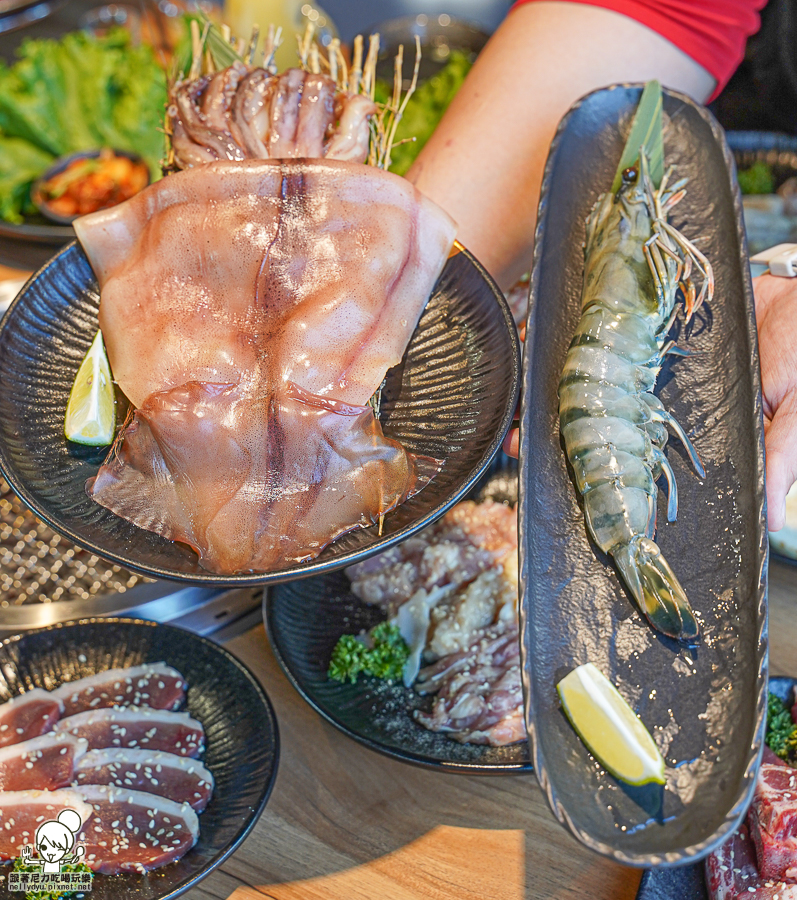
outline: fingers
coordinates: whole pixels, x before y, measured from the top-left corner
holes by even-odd
[[[517,459],[519,451],[519,429],[513,427],[507,434],[503,443],[503,449],[506,454]]]
[[[786,495],[797,477],[797,388],[779,406],[766,428],[766,465],[768,526],[770,531],[777,531],[784,527],[786,510]]]

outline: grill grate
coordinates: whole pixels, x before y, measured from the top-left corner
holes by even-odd
[[[122,593],[137,585],[151,580],[114,565],[108,564],[99,557],[76,546],[36,518],[15,495],[4,479],[0,479],[0,599],[0,608],[58,601],[85,600],[113,593]]]

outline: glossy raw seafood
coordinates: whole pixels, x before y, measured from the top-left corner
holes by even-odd
[[[428,481],[436,467],[428,461],[419,465],[397,444],[386,439],[367,404],[389,368],[399,362],[451,246],[455,227],[448,217],[403,179],[360,164],[330,161],[218,162],[171,175],[122,206],[79,220],[75,227],[101,284],[100,321],[115,379],[139,410],[89,490],[93,499],[137,525],[195,546],[205,567],[220,573],[259,571],[315,556],[329,541],[351,529],[373,523]]]
[[[50,731],[62,713],[63,703],[51,693],[39,688],[35,688],[0,705],[0,747],[25,741]]]
[[[612,557],[625,584],[654,628],[669,636],[688,641],[698,638],[698,624],[683,588],[653,538],[656,530],[656,479],[665,474],[669,488],[668,521],[677,516],[677,491],[673,471],[663,451],[670,427],[679,435],[700,477],[706,475],[687,435],[652,392],[667,354],[679,352],[669,336],[682,289],[688,321],[706,297],[713,296],[713,272],[704,255],[667,221],[671,210],[685,196],[684,181],[668,184],[670,171],[654,187],[645,152],[640,152],[636,165],[625,170],[620,189],[601,194],[587,221],[581,317],[567,355],[559,386],[560,429],[583,505],[587,528],[600,549]],[[693,268],[702,274],[703,283],[698,297],[689,275]]]
[[[141,748],[152,752],[163,751],[182,756],[198,757],[204,748],[204,732],[202,724],[186,713],[135,707],[131,708],[108,708],[83,712],[59,721],[55,729],[57,733],[67,733],[86,740],[90,750],[108,748]]]
[[[72,783],[76,762],[87,752],[87,742],[67,734],[51,733],[0,749],[0,791],[54,790]]]
[[[377,109],[369,97],[337,89],[335,80],[326,75],[295,68],[276,76],[264,68],[254,68],[236,62],[220,72],[176,83],[171,90],[167,116],[176,167],[184,168],[221,159],[233,160],[277,158],[329,158],[364,163],[369,149],[369,118]]]
[[[186,684],[180,673],[161,662],[118,669],[107,670],[74,682],[68,682],[51,692],[51,696],[62,701],[64,705],[63,716],[70,716],[90,709],[132,705],[171,710],[178,709],[185,697]]]
[[[42,822],[54,819],[63,809],[72,809],[76,811],[84,824],[84,830],[93,813],[92,806],[85,802],[80,793],[72,789],[63,789],[55,791],[32,790],[0,792],[0,859],[9,860],[19,856],[21,848],[24,844],[33,844],[36,830]]]
[[[179,804],[165,798],[144,792],[105,786],[86,786],[79,787],[77,792],[91,808],[93,815],[88,825],[84,826],[82,837],[86,844],[85,863],[99,873],[146,872],[179,859],[195,844],[199,833],[199,824],[196,814],[187,803]]]
[[[214,785],[213,775],[202,763],[194,759],[165,752],[153,753],[149,750],[123,749],[112,749],[91,750],[81,758],[75,773],[75,784],[80,785],[84,784],[107,785],[146,792],[167,798],[179,803],[187,802],[197,812],[201,812],[210,800]]]

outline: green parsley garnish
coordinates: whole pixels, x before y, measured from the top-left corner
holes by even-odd
[[[748,168],[738,171],[737,177],[742,194],[749,195],[772,194],[775,190],[775,185],[772,167],[764,161],[759,160]]]
[[[67,891],[41,891],[29,890],[24,895],[27,900],[60,900],[82,892],[81,887],[77,887]],[[20,873],[41,874],[41,866],[28,865],[19,857],[15,859],[11,872]],[[62,864],[61,873],[88,873],[93,880],[93,871],[83,863]]]
[[[768,697],[768,707],[765,743],[778,757],[793,765],[797,765],[797,725],[793,722],[790,709],[774,694],[770,693]]]
[[[406,661],[409,655],[409,649],[399,631],[398,627],[382,621],[361,638],[350,634],[341,637],[333,650],[328,671],[329,678],[341,682],[349,681],[355,683],[360,673],[391,681],[400,679]]]

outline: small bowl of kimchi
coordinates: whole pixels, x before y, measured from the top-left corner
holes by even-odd
[[[31,196],[34,203],[44,216],[57,223],[67,225],[80,216],[116,205],[132,197],[149,184],[150,176],[148,165],[139,155],[125,151],[104,148],[96,150],[84,151],[60,158],[41,177],[32,187]]]

